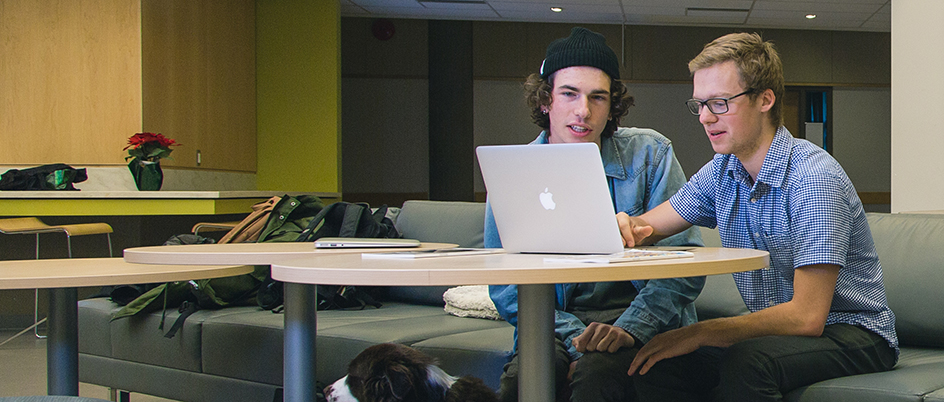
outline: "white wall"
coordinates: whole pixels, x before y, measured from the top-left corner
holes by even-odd
[[[944,210],[944,158],[940,157],[944,149],[944,136],[941,132],[941,104],[939,100],[944,92],[944,75],[940,72],[944,63],[944,48],[940,44],[940,38],[944,37],[944,0],[900,0],[892,2],[892,70],[891,176],[892,212],[931,210]]]
[[[833,92],[833,155],[843,167],[859,192],[890,192],[891,172],[891,90],[887,88],[835,88]]]

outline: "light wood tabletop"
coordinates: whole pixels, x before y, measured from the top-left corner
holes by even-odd
[[[574,262],[564,263],[544,262],[545,257],[555,257],[547,254],[521,254],[517,253],[410,259],[365,259],[360,255],[319,256],[312,259],[285,260],[273,265],[273,278],[281,281],[308,284],[343,285],[431,286],[576,283],[701,276],[752,270],[768,266],[768,252],[750,249],[700,247],[691,249],[695,257],[602,264]]]
[[[389,251],[394,250],[389,248],[351,248],[323,249],[315,248],[313,242],[289,242],[277,243],[237,243],[159,246],[129,248],[124,250],[124,259],[128,262],[143,264],[192,264],[225,265],[241,264],[270,265],[276,262],[310,257],[318,255],[345,254],[352,254],[359,255],[360,253]],[[407,250],[454,248],[457,244],[439,243],[421,243],[419,247],[411,248]]]
[[[94,286],[104,286],[139,283],[165,282],[223,277],[251,273],[254,267],[246,265],[235,266],[217,265],[148,265],[127,263],[121,258],[76,258],[74,259],[52,259],[0,261],[0,289],[55,288]]]

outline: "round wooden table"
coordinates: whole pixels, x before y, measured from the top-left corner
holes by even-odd
[[[398,248],[358,248],[316,249],[312,242],[290,243],[238,243],[142,247],[124,249],[124,259],[129,262],[147,264],[235,264],[273,265],[285,261],[308,261],[322,257],[348,255],[360,260],[361,253],[432,249],[455,248],[457,244],[422,242],[420,246],[406,249]],[[311,379],[315,377],[315,312],[316,286],[285,283],[284,318],[283,341],[285,345],[283,357],[283,384],[287,394],[302,397],[285,400],[315,401],[314,393]],[[290,384],[293,391],[287,391]],[[293,300],[287,299],[290,294]]]
[[[693,257],[685,258],[602,264],[571,262],[566,263],[544,262],[544,258],[557,256],[530,254],[498,254],[412,259],[365,259],[358,255],[325,255],[309,258],[284,261],[272,264],[272,278],[285,282],[285,311],[295,313],[285,316],[284,349],[284,400],[290,402],[314,400],[315,390],[310,380],[314,378],[316,313],[312,300],[316,284],[414,286],[502,285],[519,284],[519,401],[553,401],[555,397],[553,365],[555,283],[618,281],[700,276],[755,270],[769,266],[768,252],[750,249],[712,248],[692,248]]]
[[[124,250],[124,258],[126,262],[146,264],[195,264],[218,265],[246,264],[255,265],[270,265],[279,261],[335,254],[358,254],[366,252],[386,252],[400,250],[455,248],[457,244],[439,243],[421,243],[419,247],[405,248],[349,248],[321,249],[315,248],[313,242],[285,242],[283,243],[238,243],[156,246],[129,248]]]
[[[50,395],[78,395],[78,354],[77,287],[119,285],[124,284],[166,282],[223,277],[243,274],[252,272],[253,266],[151,265],[130,264],[119,258],[103,258],[77,259],[53,259],[0,261],[0,289],[49,288],[49,331],[47,341],[47,390]]]

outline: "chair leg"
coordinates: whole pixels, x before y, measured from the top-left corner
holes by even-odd
[[[72,258],[71,240],[71,236],[67,233],[66,236],[67,242],[68,258]]]
[[[111,240],[110,233],[106,233],[109,251],[109,255],[108,256],[109,258],[113,257],[113,251],[112,244]]]
[[[39,289],[34,289],[34,326],[33,328],[34,336],[39,339],[43,339],[47,338],[47,336],[39,334],[39,326],[38,305]],[[38,233],[34,236],[36,236],[36,260],[40,259],[39,250],[39,243],[40,237]]]
[[[39,325],[38,306],[39,290],[35,288],[34,299],[34,326],[33,328],[34,336],[39,339],[45,339],[48,337],[45,335],[39,335]]]
[[[113,402],[130,402],[130,394],[128,391],[118,390],[119,389],[109,387],[109,400]]]

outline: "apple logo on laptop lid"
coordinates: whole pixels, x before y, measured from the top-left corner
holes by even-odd
[[[544,192],[539,194],[539,198],[542,205],[546,210],[553,210],[556,208],[556,204],[553,200],[553,194],[548,191],[548,188],[545,188]]]

